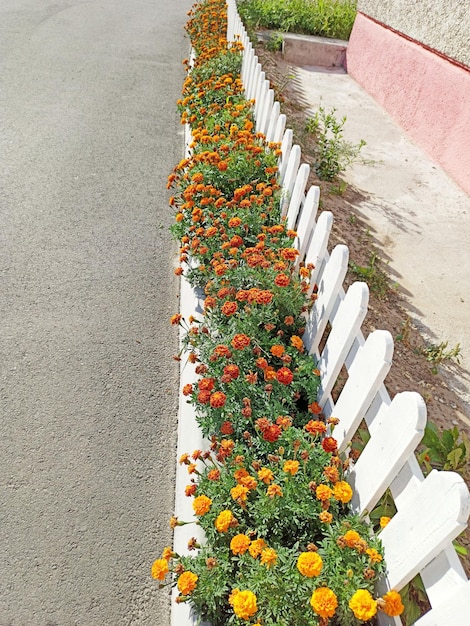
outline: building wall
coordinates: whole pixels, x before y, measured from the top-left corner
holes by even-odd
[[[362,13],[419,42],[465,65],[470,66],[470,0],[358,0],[358,10]]]

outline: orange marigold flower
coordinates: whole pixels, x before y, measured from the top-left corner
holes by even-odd
[[[380,519],[380,526],[381,528],[385,528],[391,520],[391,518],[387,516],[382,516]]]
[[[162,554],[162,558],[168,561],[175,555],[171,547],[170,546],[166,546],[168,547],[165,547]]]
[[[210,401],[211,396],[211,392],[207,390],[203,390],[198,393],[197,398],[198,402],[202,404],[208,404]]]
[[[188,497],[190,497],[194,495],[197,489],[197,485],[193,483],[185,487],[185,495]]]
[[[194,499],[192,506],[194,511],[196,515],[201,516],[207,513],[210,509],[212,504],[212,500],[208,497],[204,495],[200,495]]]
[[[325,451],[330,453],[336,451],[337,447],[337,441],[332,437],[325,437],[322,441],[322,446]]]
[[[180,322],[182,318],[182,315],[180,314],[174,314],[170,319],[171,324],[174,325],[178,325]]]
[[[304,350],[304,345],[302,339],[298,336],[297,335],[293,335],[291,338],[291,343],[295,348],[301,352]]]
[[[241,619],[248,620],[257,612],[257,598],[255,594],[249,590],[239,591],[238,589],[233,591],[230,596],[229,601],[233,608],[235,615]]]
[[[198,382],[198,388],[202,391],[212,391],[215,385],[215,379],[213,378],[201,378]]]
[[[231,228],[235,228],[239,226],[242,222],[242,220],[238,217],[233,217],[229,220],[228,225]]]
[[[247,535],[243,534],[238,534],[233,537],[230,543],[230,548],[233,554],[244,554],[248,549],[250,545],[251,541]]]
[[[249,373],[245,375],[245,379],[248,383],[253,384],[257,383],[258,377],[257,373],[254,373],[250,371]]]
[[[249,547],[249,551],[250,555],[254,558],[256,558],[260,555],[262,551],[266,546],[264,539],[260,538],[259,539],[253,540],[251,543]]]
[[[316,487],[315,493],[317,499],[323,502],[324,501],[328,500],[332,497],[333,493],[333,492],[330,487],[327,486],[327,485],[321,484]]]
[[[185,384],[182,390],[183,395],[186,396],[191,395],[193,391],[193,389],[192,384]]]
[[[275,565],[277,560],[277,554],[275,550],[271,548],[266,548],[262,550],[261,555],[261,560],[260,558],[261,564],[265,565],[269,568]]]
[[[327,587],[318,587],[313,593],[311,597],[310,602],[313,611],[323,618],[330,618],[334,616],[338,603],[337,597],[333,591]]]
[[[322,569],[323,565],[323,561],[320,555],[316,552],[302,552],[299,556],[297,562],[297,568],[301,574],[307,577],[315,577],[319,575]]]
[[[272,471],[268,468],[261,468],[257,473],[259,480],[268,485],[274,480],[274,475]]]
[[[221,310],[222,313],[227,316],[230,316],[236,313],[238,309],[238,306],[236,302],[232,301],[227,301],[222,305]]]
[[[404,610],[404,606],[400,595],[397,591],[391,590],[383,596],[382,601],[383,599],[384,605],[379,600],[381,610],[388,615],[393,617],[398,616],[402,614]]]
[[[333,490],[333,497],[337,500],[343,503],[349,502],[352,498],[353,492],[351,486],[345,481],[340,481],[335,483]]]
[[[231,342],[232,347],[237,350],[242,350],[249,346],[251,341],[250,337],[244,334],[236,334],[233,338]]]
[[[209,471],[207,475],[208,480],[215,481],[219,480],[220,478],[220,470],[216,468],[214,468]]]
[[[203,304],[205,309],[213,308],[216,304],[216,301],[214,297],[210,296],[209,296],[207,297],[206,297]]]
[[[237,482],[240,483],[241,479],[245,478],[245,477],[249,476],[249,472],[243,467],[241,467],[234,472],[234,477]]]
[[[310,420],[304,427],[306,431],[313,435],[325,433],[327,429],[326,425],[322,422],[317,420]]]
[[[371,594],[368,590],[360,589],[354,593],[349,602],[349,606],[356,618],[362,621],[368,621],[377,614],[377,603],[373,598]]]
[[[367,550],[366,548],[366,553],[369,557],[373,563],[377,563],[382,562],[383,558],[378,551],[373,548],[368,548]]]
[[[294,324],[294,318],[291,316],[286,316],[284,319],[284,324],[289,326]]]
[[[281,287],[286,287],[288,286],[290,282],[290,277],[283,273],[279,273],[275,278],[274,282],[276,286]]]
[[[319,518],[322,523],[330,524],[331,523],[333,519],[333,515],[327,511],[323,511],[319,514]]]
[[[353,549],[356,545],[361,539],[360,534],[353,530],[349,530],[343,535],[343,540],[348,547]]]
[[[289,368],[285,367],[281,367],[277,372],[276,375],[277,381],[285,385],[289,385],[293,380],[294,377],[292,372]]]
[[[182,267],[178,267],[174,270],[174,274],[178,276],[181,276],[183,273],[183,269]]]
[[[160,580],[164,580],[166,575],[169,571],[167,559],[164,558],[155,560],[152,566],[151,570],[151,574],[154,579]]]
[[[233,487],[230,491],[231,497],[235,500],[239,502],[244,502],[247,500],[247,496],[249,492],[249,489],[243,485],[238,484],[237,486]]]
[[[284,463],[283,470],[283,471],[292,475],[292,476],[296,474],[298,472],[299,466],[299,461],[295,460],[288,460]]]
[[[230,510],[223,510],[217,517],[214,523],[217,531],[223,533],[228,531],[228,530],[234,522],[235,518]]]
[[[270,350],[271,354],[276,357],[280,357],[284,354],[285,350],[284,346],[283,346],[279,344],[275,344],[277,345],[273,345]]]
[[[217,391],[210,395],[210,406],[213,408],[221,408],[225,405],[226,401],[226,396],[223,392],[219,391]]]
[[[322,408],[317,402],[313,402],[307,406],[309,411],[310,412],[314,414],[318,414],[322,413]]]
[[[229,376],[232,380],[234,380],[238,378],[240,373],[239,367],[235,364],[230,364],[226,366],[225,366],[223,371],[225,375]]]
[[[221,434],[228,435],[232,434],[234,431],[234,429],[231,422],[227,420],[221,425],[220,430]]]
[[[179,590],[183,596],[189,595],[196,587],[197,583],[198,577],[197,575],[190,571],[186,571],[181,574],[178,579],[177,585]]]
[[[249,475],[240,479],[240,484],[241,484],[246,487],[250,490],[254,490],[257,486],[257,482],[255,478],[250,475]]]
[[[219,357],[223,357],[230,358],[232,353],[231,352],[227,346],[222,344],[220,344],[215,347],[214,352],[214,356]]]
[[[284,495],[280,486],[276,484],[271,484],[270,486],[269,484],[267,491],[267,495],[271,498],[277,497],[281,497]]]
[[[339,472],[337,467],[331,466],[326,466],[324,469],[323,473],[325,477],[333,483],[337,483],[339,480]]]

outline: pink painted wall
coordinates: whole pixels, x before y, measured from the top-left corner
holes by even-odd
[[[358,13],[349,42],[346,61],[348,73],[386,110],[421,148],[435,161],[470,195],[470,68],[460,66],[415,42],[408,39],[363,15]]]

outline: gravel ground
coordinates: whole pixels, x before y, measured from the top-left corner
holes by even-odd
[[[173,215],[167,204],[166,177],[183,152],[183,140],[175,106],[184,76],[181,61],[189,49],[183,28],[191,2],[162,0],[3,0],[0,6],[0,134],[2,171],[0,193],[0,404],[3,423],[0,454],[0,626],[114,626],[133,624],[169,625],[169,597],[149,577],[151,562],[172,539],[167,521],[173,510],[178,382],[178,367],[171,357],[177,350],[177,335],[167,321],[178,308],[178,284],[173,272],[178,252],[167,231]]]

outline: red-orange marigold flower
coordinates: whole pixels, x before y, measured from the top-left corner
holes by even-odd
[[[327,452],[331,452],[329,453],[336,451],[337,447],[337,441],[332,437],[327,437],[322,440],[322,446],[326,453]]]
[[[280,287],[284,287],[288,286],[290,282],[290,277],[283,273],[281,273],[276,276],[274,281],[276,286]]]
[[[226,396],[223,392],[219,391],[217,391],[210,395],[210,406],[213,408],[221,408],[225,405],[226,401]]]
[[[236,334],[233,338],[230,344],[234,347],[233,348],[238,350],[242,350],[247,347],[248,347],[251,341],[250,337],[244,334]]]
[[[293,380],[293,375],[292,371],[288,368],[286,367],[282,367],[277,371],[276,375],[277,381],[285,385],[289,385]]]

